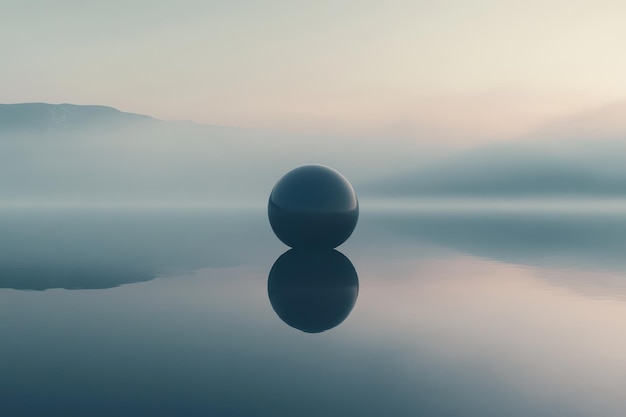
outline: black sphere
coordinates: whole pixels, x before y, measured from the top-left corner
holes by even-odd
[[[359,285],[357,273],[351,262],[343,254],[331,249],[310,250],[306,249],[292,249],[280,256],[271,269],[268,280],[268,293],[272,307],[279,317],[290,326],[308,333],[319,333],[337,326],[347,318],[356,303]]]
[[[268,202],[268,214],[271,227],[278,238],[287,245],[293,248],[334,248],[345,242],[352,233],[358,220],[359,208],[356,194],[349,181],[338,172],[328,167],[319,165],[306,165],[294,169],[282,177],[273,188]]]

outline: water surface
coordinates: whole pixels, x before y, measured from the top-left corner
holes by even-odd
[[[273,308],[268,292],[268,277],[276,260],[288,249],[271,233],[264,209],[0,209],[0,357],[0,408],[4,416],[135,416],[139,415],[230,416],[618,416],[626,414],[622,390],[626,380],[626,215],[619,210],[512,209],[505,207],[444,210],[435,206],[380,208],[363,201],[360,221],[353,236],[339,248],[358,276],[328,296],[325,287],[316,289],[323,303],[343,303],[349,293],[355,300],[335,327],[308,332],[289,326]],[[315,261],[330,274],[337,268],[323,260]]]

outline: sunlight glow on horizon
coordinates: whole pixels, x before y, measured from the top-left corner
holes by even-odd
[[[7,0],[0,21],[7,35],[0,42],[5,58],[0,76],[7,81],[3,89],[2,102],[69,102],[79,104],[102,104],[166,119],[192,120],[201,123],[315,133],[326,132],[353,135],[431,137],[437,140],[478,142],[521,135],[548,122],[626,98],[626,56],[621,51],[626,34],[626,4],[614,1],[578,1],[524,2],[481,0],[471,4],[458,0],[443,4],[410,1],[378,2],[321,2],[297,4],[283,0],[270,2],[248,1],[236,5],[227,2],[190,0],[169,4],[110,1],[94,7],[70,0],[44,5],[33,0]]]

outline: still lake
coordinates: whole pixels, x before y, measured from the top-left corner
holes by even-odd
[[[412,416],[573,416],[616,417],[626,415],[626,210],[622,202],[564,202],[560,203],[486,202],[406,203],[361,201],[361,217],[352,237],[333,254],[295,257],[287,267],[272,266],[287,249],[272,233],[264,207],[215,208],[69,207],[27,208],[3,207],[0,214],[0,416]],[[327,279],[320,287],[267,289],[270,271],[289,286],[290,277],[315,273],[342,276],[349,270],[359,275],[340,289]],[[297,311],[311,296],[322,308]]]

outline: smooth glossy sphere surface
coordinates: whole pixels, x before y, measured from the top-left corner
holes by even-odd
[[[274,187],[269,198],[268,209],[269,221],[274,232],[281,241],[292,248],[307,247],[315,247],[334,248],[346,241],[352,233],[358,220],[359,208],[356,194],[349,181],[338,172],[328,167],[319,165],[306,165],[294,169],[281,178]]]
[[[347,318],[356,303],[359,285],[357,273],[351,262],[342,254],[334,250],[318,250],[292,249],[280,256],[271,269],[268,280],[268,293],[272,307],[278,316],[290,326],[308,333],[319,333],[337,326]]]

